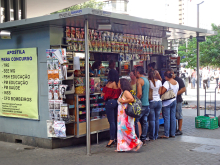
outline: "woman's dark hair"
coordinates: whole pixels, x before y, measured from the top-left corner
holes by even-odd
[[[148,75],[148,79],[152,81],[155,87],[156,87],[155,80],[155,71],[151,70],[150,70]]]
[[[117,71],[113,69],[112,68],[109,72],[108,77],[108,82],[115,82],[116,84],[117,85],[119,81],[119,75]]]
[[[132,89],[132,88],[128,80],[124,78],[121,78],[120,80],[120,84],[122,91],[125,91],[126,90],[130,92]]]
[[[170,79],[171,78],[173,77],[173,70],[171,69],[170,69],[166,70],[166,72],[164,73],[164,77],[165,76]]]
[[[151,68],[155,69],[156,64],[157,63],[153,62],[149,64],[148,63],[148,67],[153,67]]]
[[[92,66],[92,67],[93,72],[95,69],[99,69],[100,65],[101,65],[101,61],[95,61]]]
[[[113,64],[115,62],[112,60],[109,61],[109,66]]]

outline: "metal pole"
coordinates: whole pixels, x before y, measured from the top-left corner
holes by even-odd
[[[199,87],[200,77],[199,70],[200,66],[199,53],[199,43],[197,40],[197,116],[200,116],[200,94]],[[197,31],[197,36],[198,38],[199,34]]]
[[[13,0],[14,12],[14,20],[19,20],[19,1],[17,0]]]
[[[4,6],[5,10],[4,8],[5,12],[5,22],[11,21],[10,20],[10,12],[11,4],[9,0],[4,0]]]
[[[199,28],[199,5],[201,4],[197,4],[197,28]]]
[[[0,23],[3,23],[2,16],[1,17],[2,11],[2,2],[4,1],[0,1]]]
[[[88,44],[89,46],[88,41],[88,21],[86,18],[85,23],[85,70],[86,86],[86,144],[87,146],[86,151],[87,155],[91,155],[91,142],[90,125],[90,96],[89,79],[89,51]]]
[[[199,43],[197,40],[197,116],[200,116],[200,97],[199,84],[200,80],[198,79],[200,79],[199,70],[200,65],[199,62]],[[199,4],[197,4],[197,28],[199,28]],[[197,31],[197,34],[196,32],[198,38],[199,34]]]
[[[199,28],[199,5],[200,5],[205,2],[203,0],[201,3],[197,4],[197,28]]]
[[[20,0],[21,8],[21,19],[26,19],[27,17],[27,0]]]

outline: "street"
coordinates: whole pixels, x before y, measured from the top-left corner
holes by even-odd
[[[81,145],[62,148],[52,150],[48,149],[36,148],[19,144],[3,142],[0,142],[0,164],[3,165],[27,165],[31,164],[33,165],[46,164],[50,165],[71,164],[77,165],[88,164],[94,165],[99,164],[129,165],[140,164],[144,164],[157,165],[161,164],[168,165],[184,165],[205,164],[220,165],[220,129],[211,130],[207,129],[195,129],[195,117],[197,113],[196,108],[183,108],[183,135],[168,139],[159,139],[155,141],[147,142],[147,145],[142,147],[138,153],[128,152],[118,153],[114,151],[117,148],[106,148],[107,141],[102,141],[98,144],[92,144],[91,150],[92,156],[86,156],[86,145]],[[188,89],[188,96],[183,95],[184,101],[188,101],[189,105],[187,106],[192,106],[196,105],[196,89]],[[204,90],[201,88],[201,105],[204,105]],[[163,126],[160,126],[160,130],[159,134],[163,134]],[[217,94],[218,104],[219,106],[219,94]],[[212,83],[211,90],[216,86]],[[201,110],[201,115],[204,115],[204,110]],[[219,109],[216,116],[220,115]],[[213,114],[213,109],[209,111]]]

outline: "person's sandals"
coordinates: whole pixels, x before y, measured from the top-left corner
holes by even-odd
[[[143,144],[143,142],[140,142],[137,146],[133,151],[137,152],[142,146]]]
[[[107,144],[106,146],[107,148],[111,148],[112,146],[113,144],[113,146],[117,144],[114,140],[111,144]]]
[[[163,135],[158,138],[163,139],[168,139],[170,138],[164,135]]]

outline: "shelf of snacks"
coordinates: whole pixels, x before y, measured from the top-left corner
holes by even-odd
[[[89,29],[89,51],[91,52],[120,53],[141,54],[164,54],[164,47],[162,44],[162,38],[153,37],[140,35],[127,34],[110,32],[106,31],[100,31],[93,29]],[[66,46],[68,51],[85,51],[85,32],[84,28],[78,28],[67,26],[66,27],[64,41],[67,44],[63,44]]]
[[[85,85],[86,87],[85,82],[86,84],[85,79],[86,81],[85,77],[75,77],[74,79],[75,93],[78,94],[85,94]],[[100,77],[90,77],[90,93],[95,93],[100,92]]]
[[[106,116],[105,107],[105,103],[100,93],[93,93],[95,94],[90,94],[90,113],[91,125],[91,129],[93,129],[93,131],[98,131],[105,130],[109,129],[109,125]],[[76,137],[79,137],[84,135],[85,134],[86,126],[85,128],[86,118],[86,96],[82,94],[75,94],[76,105],[75,109],[76,115],[75,113],[76,118],[75,133]]]

